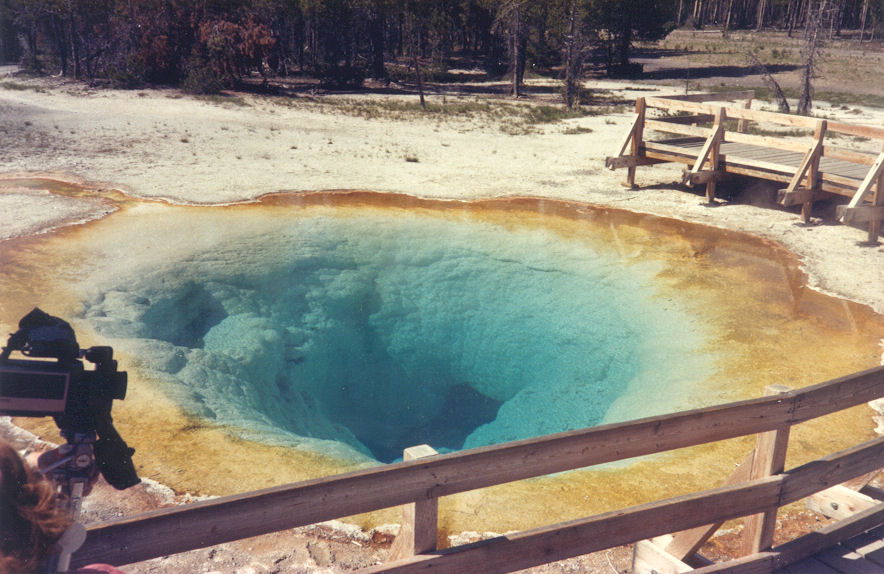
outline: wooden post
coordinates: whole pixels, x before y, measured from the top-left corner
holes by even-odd
[[[636,110],[637,118],[633,129],[631,143],[631,155],[635,158],[639,157],[643,136],[643,131],[646,109],[645,99],[641,97],[636,99]],[[626,185],[631,188],[636,188],[635,184],[636,166],[631,164],[628,168]]]
[[[713,127],[716,131],[710,152],[709,159],[711,171],[715,174],[718,169],[721,142],[724,138],[724,121],[726,117],[726,108],[720,107],[716,114]],[[711,206],[715,201],[716,181],[714,177],[706,184],[706,191],[707,201]]]
[[[748,120],[744,118],[740,118],[738,121],[737,131],[741,133],[746,133],[748,130]],[[751,109],[753,99],[754,98],[750,97],[745,100],[744,105],[743,104],[744,109]]]
[[[389,561],[412,557],[416,555],[436,550],[437,539],[438,498],[430,497],[403,506],[402,525],[399,533],[396,537],[390,550]],[[403,461],[410,461],[439,454],[431,447],[424,444],[407,448],[403,452]]]
[[[877,179],[876,190],[872,199],[872,205],[876,207],[884,206],[884,170],[882,170]],[[881,231],[881,224],[882,220],[873,216],[869,223],[868,244],[876,244]]]
[[[758,434],[756,441],[755,454],[750,475],[752,480],[766,477],[783,472],[784,468],[791,425],[787,424],[775,430]],[[743,555],[753,554],[769,549],[773,546],[773,539],[778,507],[765,512],[750,516],[746,518],[743,536]],[[791,389],[782,385],[773,385],[765,388],[765,395],[770,396],[790,391]]]
[[[808,200],[803,203],[802,208],[802,217],[805,224],[810,222],[813,203],[813,197],[818,188],[819,176],[819,167],[820,159],[824,152],[823,142],[827,129],[827,120],[820,120],[817,124],[814,135],[815,142],[814,149],[815,151],[808,168],[807,177],[807,189],[811,191]]]

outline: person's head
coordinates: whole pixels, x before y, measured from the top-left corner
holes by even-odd
[[[70,524],[68,516],[59,510],[54,486],[37,471],[29,467],[14,448],[4,440],[0,439],[0,573],[25,573],[37,570],[51,553],[56,542]]]

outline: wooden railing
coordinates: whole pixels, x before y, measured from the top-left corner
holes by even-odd
[[[119,565],[394,506],[407,505],[409,520],[399,535],[397,559],[364,572],[507,572],[735,518],[756,515],[764,533],[752,545],[752,553],[742,561],[751,572],[768,572],[773,566],[805,556],[809,543],[799,541],[784,549],[769,547],[771,518],[779,507],[884,466],[884,438],[866,442],[787,471],[782,468],[789,429],[795,424],[884,397],[884,366],[817,385],[772,396],[441,455],[425,456],[427,448],[410,451],[404,462],[146,513],[138,516],[90,526],[85,546],[73,557],[74,566],[103,561]],[[435,502],[439,497],[528,478],[758,433],[759,445],[747,468],[748,480],[701,492],[451,548],[435,550]],[[884,503],[875,503],[872,508],[844,520],[840,535],[884,523]],[[681,548],[696,546],[696,540],[708,538],[710,527],[681,535]],[[719,565],[711,565],[698,572],[716,572]],[[838,536],[822,533],[828,542]]]
[[[803,217],[808,221],[814,199],[830,193],[852,198],[838,213],[842,223],[869,222],[869,242],[876,242],[884,216],[884,128],[751,109],[752,91],[683,96],[639,98],[636,102],[636,116],[616,156],[607,157],[606,163],[609,168],[628,167],[627,185],[634,188],[636,166],[675,161],[687,164],[684,181],[689,185],[705,184],[707,199],[713,203],[717,184],[728,172],[787,183],[781,191],[781,203],[786,206],[801,204]],[[833,143],[833,136],[846,136],[874,140],[880,153],[867,153]],[[776,129],[782,127],[808,131],[807,137],[798,137],[785,133],[777,136]],[[775,127],[768,135],[751,134],[752,124]],[[646,132],[679,135],[682,139],[646,139]],[[744,144],[738,152],[734,145],[726,162],[722,158],[722,149],[725,144]],[[705,142],[698,152],[684,143],[698,138]],[[791,153],[791,157],[778,159],[770,151]],[[722,104],[741,99],[742,105]],[[729,120],[737,122],[733,129],[726,126]],[[648,112],[653,109],[659,110],[653,118]]]

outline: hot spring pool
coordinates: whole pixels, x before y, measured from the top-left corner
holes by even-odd
[[[661,300],[654,279],[661,266],[648,262],[622,265],[618,254],[583,238],[564,238],[549,230],[417,212],[392,213],[370,210],[344,217],[308,212],[255,229],[231,230],[209,247],[183,245],[174,260],[135,267],[104,282],[93,296],[84,299],[82,316],[103,339],[124,339],[127,351],[187,411],[221,425],[234,427],[249,438],[341,456],[393,461],[409,446],[426,443],[443,452],[486,445],[674,410],[714,368],[714,354],[707,352],[705,326],[675,301]]]
[[[530,198],[453,202],[362,192],[279,194],[251,204],[216,207],[177,206],[113,196],[119,211],[94,222],[0,242],[0,319],[7,331],[34,306],[72,321],[82,346],[111,345],[130,376],[129,395],[114,406],[115,425],[134,448],[138,473],[183,491],[205,494],[230,494],[397,460],[405,447],[425,443],[443,452],[759,396],[770,383],[805,386],[878,364],[884,320],[867,308],[809,290],[793,255],[765,240],[662,218],[571,203]],[[578,471],[447,497],[441,501],[440,528],[448,532],[526,528],[718,485],[752,446],[748,438],[606,468]],[[794,429],[789,465],[874,433],[870,413],[858,412]],[[16,419],[51,439],[54,424]],[[399,520],[394,512],[360,519],[364,525]]]

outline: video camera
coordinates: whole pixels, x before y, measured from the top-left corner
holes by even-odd
[[[0,415],[35,417],[52,416],[62,435],[68,441],[69,463],[61,472],[87,473],[92,465],[92,452],[102,475],[116,489],[123,490],[140,482],[132,461],[134,450],[128,446],[114,427],[111,415],[112,401],[125,399],[127,387],[127,372],[118,370],[111,347],[103,346],[80,349],[73,329],[68,323],[36,308],[20,320],[18,331],[10,336],[0,355]],[[28,359],[10,359],[13,351],[21,353]],[[87,371],[81,358],[93,364],[95,368]],[[52,362],[33,359],[56,359]]]

